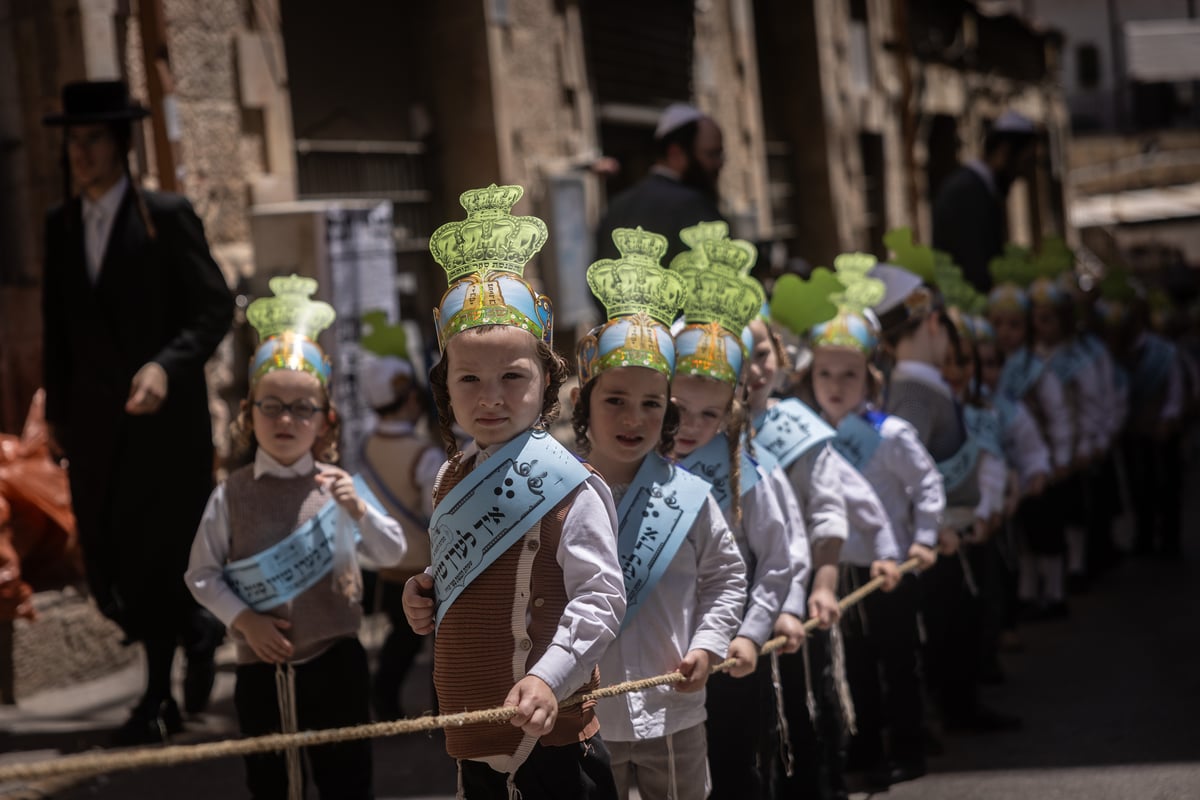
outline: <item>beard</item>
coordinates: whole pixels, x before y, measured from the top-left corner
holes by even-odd
[[[717,175],[707,172],[695,158],[691,157],[685,170],[681,176],[681,182],[711,197],[715,203],[719,198],[718,193]]]

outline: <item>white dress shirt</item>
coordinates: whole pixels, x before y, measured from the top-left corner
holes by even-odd
[[[946,504],[944,481],[932,457],[921,443],[912,425],[896,415],[887,415],[880,427],[881,442],[861,473],[870,482],[889,517],[897,548],[903,558],[914,542],[935,549]]]
[[[661,578],[602,658],[600,668],[603,685],[650,677],[675,670],[689,650],[706,649],[719,661],[726,657],[731,640],[741,626],[746,593],[745,567],[733,536],[716,501],[709,495]],[[637,741],[667,736],[702,723],[706,718],[704,691],[681,693],[669,684],[598,701],[596,708],[605,741]],[[618,498],[629,487],[613,486]]]
[[[761,647],[771,636],[775,621],[789,592],[794,571],[790,555],[790,540],[783,509],[767,474],[761,467],[756,467],[760,480],[741,497],[742,516],[740,524],[733,529],[738,547],[746,566],[749,585],[746,609],[737,635],[749,638]]]
[[[211,494],[192,545],[188,567],[184,579],[193,596],[227,626],[231,626],[235,618],[249,607],[225,580],[223,571],[230,552],[230,514],[237,511],[229,508],[225,493],[225,484],[220,484]],[[399,563],[408,546],[399,523],[367,504],[366,514],[356,524],[361,535],[358,548],[375,563],[385,565]],[[252,467],[255,480],[265,475],[283,478],[307,476],[318,466],[309,453],[290,465],[282,465],[259,447]]]
[[[104,256],[117,213],[129,184],[128,178],[123,175],[118,182],[94,202],[85,193],[82,197],[82,217],[85,235],[85,253],[89,280],[93,286],[98,282]]]
[[[777,463],[768,474],[767,479],[770,483],[782,510],[787,527],[792,580],[781,610],[802,619],[807,616],[806,601],[807,587],[811,573],[811,555],[804,517],[794,491],[784,470]]]

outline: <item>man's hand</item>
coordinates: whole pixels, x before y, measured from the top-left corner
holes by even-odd
[[[534,675],[528,675],[515,684],[504,701],[503,706],[516,706],[517,712],[510,721],[513,726],[521,728],[525,734],[539,737],[549,733],[553,729],[557,715],[558,705],[554,693],[546,682]]]
[[[809,598],[808,604],[810,617],[818,619],[818,626],[823,630],[828,630],[840,620],[840,610],[835,593],[827,588],[814,586]]]
[[[424,573],[419,573],[411,578],[405,583],[402,595],[402,604],[406,618],[415,633],[425,635],[433,632],[435,628],[434,587],[434,582],[432,577]]]
[[[756,669],[759,650],[758,646],[748,637],[737,636],[731,642],[727,657],[736,659],[736,663],[727,671],[733,678],[741,678],[753,673]]]
[[[139,369],[132,379],[129,396],[125,408],[126,412],[132,415],[145,415],[157,412],[167,397],[168,380],[167,375],[162,366],[155,362],[149,362]]]
[[[709,676],[711,663],[717,657],[708,651],[701,649],[695,649],[688,652],[676,669],[683,675],[685,680],[674,685],[675,690],[682,693],[696,692],[703,689]]]
[[[799,651],[803,644],[806,637],[803,621],[794,615],[782,611],[777,618],[774,627],[774,632],[776,636],[782,635],[787,637],[787,642],[778,650],[784,654],[790,654]]]
[[[293,644],[281,633],[291,628],[291,623],[286,620],[263,614],[247,609],[235,618],[231,627],[245,638],[247,643],[261,660],[268,663],[282,663],[293,655]]]

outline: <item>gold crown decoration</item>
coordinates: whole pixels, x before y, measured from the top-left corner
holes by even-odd
[[[318,335],[332,324],[336,317],[333,307],[327,303],[310,299],[318,290],[318,281],[294,274],[289,276],[272,277],[267,284],[275,296],[259,298],[250,303],[246,313],[247,319],[259,334],[261,341],[289,332],[316,341]]]
[[[1002,254],[993,258],[989,263],[989,271],[995,283],[1000,284],[1011,283],[1023,288],[1028,287],[1038,276],[1038,268],[1034,263],[1027,248],[1014,243],[1007,243]]]
[[[729,238],[729,231],[728,224],[723,221],[717,220],[708,222],[702,222],[690,227],[682,229],[679,233],[680,239],[689,247],[688,251],[681,252],[673,258],[669,267],[675,271],[687,266],[702,263],[705,258],[702,248],[704,242],[725,240]]]
[[[469,190],[460,194],[459,203],[468,214],[465,220],[446,223],[439,227],[430,238],[430,250],[434,258],[446,271],[449,285],[471,274],[485,275],[491,272],[507,272],[522,278],[525,266],[543,247],[548,237],[547,225],[535,216],[512,216],[511,209],[523,197],[524,189],[519,185],[491,186]]]
[[[716,323],[739,338],[746,325],[758,315],[765,301],[765,294],[761,285],[747,274],[755,262],[757,255],[755,246],[746,240],[703,240],[700,249],[701,259],[694,259],[680,264],[677,258],[672,264],[672,271],[678,273],[690,290],[684,301],[684,313],[688,325]]]
[[[871,308],[881,302],[886,294],[886,286],[883,281],[868,276],[877,261],[876,257],[870,254],[859,252],[839,254],[833,262],[837,280],[843,285],[844,289],[833,292],[829,299],[842,310],[861,315],[864,310]]]
[[[670,325],[683,302],[686,291],[684,283],[677,275],[663,268],[660,263],[667,250],[667,237],[639,228],[616,228],[611,236],[622,257],[615,259],[603,259],[592,264],[587,271],[587,282],[593,293],[605,307],[610,320],[643,312],[664,325]]]

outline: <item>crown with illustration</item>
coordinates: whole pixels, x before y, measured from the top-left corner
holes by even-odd
[[[757,249],[749,241],[728,239],[728,227],[723,223],[703,223],[680,231],[680,238],[692,248],[672,260],[671,270],[683,280],[687,293],[683,302],[684,326],[675,336],[676,373],[709,377],[736,385],[746,356],[743,334],[749,322],[758,316],[765,300],[762,285],[748,274],[757,259]]]
[[[334,309],[327,303],[310,299],[318,290],[317,280],[294,275],[271,277],[268,284],[274,296],[256,299],[247,307],[246,318],[257,332],[261,342],[251,359],[249,378],[253,388],[266,373],[280,369],[286,369],[307,372],[317,378],[321,385],[327,387],[331,371],[331,363],[316,341],[319,334],[332,325],[336,317]]]
[[[670,378],[675,367],[675,350],[669,327],[684,300],[685,288],[682,279],[660,266],[668,246],[667,237],[640,228],[616,228],[611,235],[620,258],[597,260],[587,270],[587,282],[593,294],[606,308],[608,321],[581,339],[577,349],[579,378],[582,386],[609,368],[623,366],[639,366],[653,369]]]
[[[818,266],[807,283],[788,281],[781,290],[777,283],[772,303],[772,314],[778,306],[785,318],[792,320],[798,318],[808,325],[811,348],[846,348],[869,354],[874,350],[878,335],[878,323],[870,309],[882,300],[887,288],[882,281],[869,276],[877,261],[871,253],[843,253],[833,260],[834,272]],[[805,329],[792,329],[801,335]]]
[[[524,195],[524,188],[515,185],[499,186],[493,184],[485,188],[469,190],[460,194],[460,203],[467,213],[465,220],[442,224],[430,238],[430,252],[446,272],[449,286],[434,313],[440,348],[444,350],[447,341],[462,330],[487,325],[506,325],[520,328],[550,344],[552,336],[552,306],[549,298],[536,292],[523,278],[524,267],[542,248],[549,235],[544,221],[532,216],[512,216],[511,209]]]

